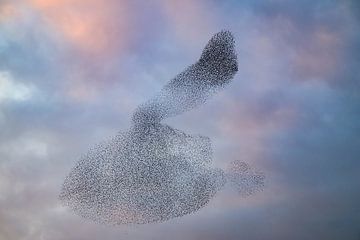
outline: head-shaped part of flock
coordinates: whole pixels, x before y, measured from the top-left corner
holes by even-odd
[[[73,211],[82,216],[100,223],[117,224],[130,224],[135,223],[142,224],[163,221],[195,212],[207,204],[212,197],[229,181],[242,195],[249,195],[263,188],[264,180],[263,174],[252,170],[245,162],[233,161],[232,166],[225,170],[212,167],[212,151],[210,139],[204,136],[188,134],[161,123],[164,118],[177,115],[194,108],[203,103],[230,82],[238,70],[234,39],[230,31],[221,31],[213,36],[206,46],[199,60],[194,64],[190,66],[165,85],[159,93],[136,109],[133,115],[131,129],[117,135],[110,140],[96,146],[83,156],[65,179],[60,195],[60,199],[64,205],[69,206]]]

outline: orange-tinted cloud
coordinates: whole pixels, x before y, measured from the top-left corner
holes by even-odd
[[[6,2],[0,3],[0,23],[7,20],[12,17],[15,17],[17,13],[16,8],[14,5],[9,2],[8,2],[4,1]]]
[[[81,0],[29,0],[33,7],[39,11],[50,26],[61,34],[77,48],[87,53],[102,54],[111,52],[115,48],[121,48],[125,47],[128,41],[127,34],[121,34],[127,28],[130,23],[128,11],[128,4],[124,1]]]

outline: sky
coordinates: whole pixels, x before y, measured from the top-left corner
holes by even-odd
[[[172,239],[176,240],[255,239],[335,239],[359,240],[360,235],[360,5],[358,1],[302,0],[240,1],[190,0],[0,0],[0,240],[81,240],[106,239],[113,240]],[[214,152],[214,165],[222,168],[234,160],[245,161],[266,174],[265,190],[245,198],[230,189],[224,189],[202,209],[196,213],[157,224],[112,227],[97,224],[73,214],[60,204],[58,197],[63,180],[80,157],[93,145],[129,128],[132,112],[140,104],[155,94],[168,81],[199,58],[203,48],[212,35],[224,29],[229,30],[234,34],[239,65],[239,70],[232,83],[205,105],[176,117],[165,120],[167,124],[190,134],[201,134],[211,138]]]

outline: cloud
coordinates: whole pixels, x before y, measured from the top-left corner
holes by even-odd
[[[8,72],[0,72],[0,103],[6,101],[27,101],[32,97],[35,92],[36,91],[34,86],[32,85],[28,85],[21,83],[15,82],[12,77]]]
[[[204,35],[213,34],[219,30],[215,27],[216,23],[216,15],[214,14],[216,7],[204,1],[196,1],[196,2],[188,0],[182,1],[177,0],[171,1],[161,0],[160,5],[167,18],[170,30],[175,32],[176,38],[181,39],[188,44],[193,44],[193,41],[198,41],[198,39],[207,40],[204,39]]]
[[[129,15],[128,3],[125,1],[106,1],[108,2],[93,0],[89,1],[79,0],[67,0],[63,1],[55,0],[31,0],[29,2],[43,17],[46,22],[53,29],[59,32],[67,40],[77,48],[87,53],[99,55],[109,53],[116,48],[121,48],[126,47],[129,34],[129,26],[132,22]],[[127,34],[121,34],[125,32],[126,30]]]
[[[356,1],[228,1],[224,2],[206,1],[189,2],[141,1],[29,0],[25,1],[1,1],[0,6],[0,109],[0,238],[9,239],[197,239],[358,239],[360,217],[358,212],[359,192],[359,100],[359,15]],[[130,114],[139,103],[156,93],[164,83],[197,58],[208,37],[222,28],[228,28],[235,34],[239,63],[239,72],[230,86],[203,107],[167,121],[170,125],[188,132],[209,136],[213,141],[215,164],[221,166],[235,159],[248,161],[267,174],[266,190],[252,198],[240,199],[227,189],[206,208],[193,215],[162,224],[125,229],[97,225],[73,215],[60,207],[57,198],[63,179],[76,161],[91,145],[128,127]]]

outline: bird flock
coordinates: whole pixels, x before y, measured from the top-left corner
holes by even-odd
[[[229,83],[238,70],[234,39],[230,31],[221,31],[212,37],[203,51],[199,60],[167,83],[159,93],[135,109],[132,119],[131,128],[127,131],[119,133],[114,137],[95,146],[83,155],[65,179],[59,196],[62,203],[79,215],[97,222],[114,225],[125,224],[143,224],[161,222],[195,212],[205,206],[227,182],[235,188],[242,195],[250,195],[262,189],[264,185],[264,174],[253,170],[245,162],[233,161],[226,170],[213,167],[211,140],[205,136],[189,134],[162,123],[163,119],[174,116],[195,108],[202,104]]]

